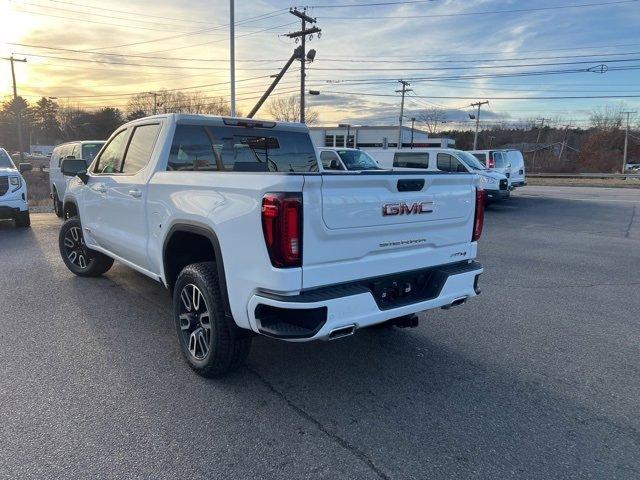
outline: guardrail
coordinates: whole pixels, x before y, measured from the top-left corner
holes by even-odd
[[[532,173],[526,172],[527,177],[550,178],[568,178],[573,179],[584,178],[607,179],[626,179],[631,178],[636,179],[640,179],[640,173],[627,173],[623,174],[615,173],[577,173],[573,174],[557,173]]]

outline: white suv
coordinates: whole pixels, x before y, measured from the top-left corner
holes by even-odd
[[[20,172],[16,167],[8,153],[4,149],[0,148],[0,220],[5,219],[14,219],[17,227],[30,227],[30,221],[29,206],[27,199],[27,188],[26,183]],[[29,164],[21,164],[20,167],[26,170],[23,166]]]
[[[89,166],[106,141],[76,141],[62,144],[55,147],[50,158],[49,175],[50,195],[53,202],[54,211],[58,217],[62,217],[62,202],[66,189],[66,182],[70,179],[62,174],[60,167],[62,160],[66,158],[83,159],[87,166]]]

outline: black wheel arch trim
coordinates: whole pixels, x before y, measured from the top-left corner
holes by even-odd
[[[224,312],[228,317],[232,317],[229,299],[225,272],[224,267],[224,262],[219,240],[214,230],[207,226],[193,222],[186,223],[182,222],[173,223],[164,238],[162,252],[163,270],[166,285],[171,289],[174,285],[169,285],[167,279],[167,272],[166,249],[169,242],[175,232],[185,232],[197,234],[204,236],[210,241],[214,251],[217,271],[222,297]]]
[[[63,219],[67,219],[64,216],[68,205],[73,205],[76,211],[78,218],[80,218],[78,205],[75,199],[69,199],[63,201],[62,214],[63,212]]]

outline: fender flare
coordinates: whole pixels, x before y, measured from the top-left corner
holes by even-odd
[[[179,232],[185,232],[197,234],[206,237],[210,242],[213,248],[216,262],[216,266],[221,293],[224,311],[229,318],[232,318],[223,259],[220,243],[216,234],[210,227],[194,223],[177,222],[171,225],[163,241],[162,254],[162,258],[163,272],[165,283],[171,289],[173,285],[168,285],[166,277],[167,268],[166,255],[166,249],[168,244],[174,233]]]

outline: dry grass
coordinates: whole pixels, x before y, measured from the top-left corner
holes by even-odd
[[[28,199],[30,206],[50,206],[51,204],[49,184],[49,173],[36,170],[33,170],[28,172],[24,172],[23,175],[27,184],[27,189]]]
[[[606,179],[584,178],[549,178],[527,177],[527,184],[534,186],[583,186],[600,187],[623,188],[640,188],[640,179]]]

